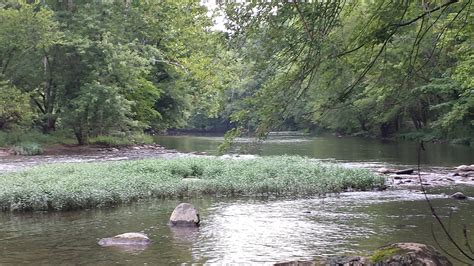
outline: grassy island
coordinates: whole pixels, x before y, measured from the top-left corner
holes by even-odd
[[[367,190],[383,185],[384,179],[364,169],[346,169],[335,164],[323,163],[301,157],[278,156],[245,160],[189,157],[170,160],[154,159],[112,162],[56,164],[35,167],[24,171],[7,173],[0,175],[0,207],[3,211],[68,210],[109,206],[149,198],[197,197],[205,195],[226,196],[258,195],[301,196],[320,195],[333,192],[341,192],[350,188],[357,190]]]

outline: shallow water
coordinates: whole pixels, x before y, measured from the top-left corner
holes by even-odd
[[[269,263],[279,261],[323,258],[331,255],[366,254],[382,245],[399,241],[421,242],[435,245],[430,228],[434,224],[422,195],[408,190],[398,191],[345,193],[324,198],[291,199],[259,198],[239,198],[235,199],[213,198],[190,200],[200,211],[202,219],[201,228],[194,230],[176,230],[166,225],[170,214],[179,201],[175,200],[159,200],[140,202],[132,205],[109,209],[56,213],[0,214],[0,264],[34,263],[39,264],[95,264],[99,263],[142,264],[172,264],[198,262],[219,263]],[[430,198],[445,221],[449,224],[454,236],[460,239],[462,224],[474,229],[474,201],[454,201],[438,191],[434,191]],[[98,238],[134,231],[143,231],[154,241],[148,248],[131,250],[97,246]],[[450,251],[455,252],[435,225],[435,229],[442,245]]]
[[[351,167],[378,168],[384,166],[413,167],[417,161],[417,144],[413,142],[405,142],[383,141],[373,139],[355,138],[340,138],[328,136],[322,137],[279,136],[270,138],[262,143],[257,143],[251,138],[243,138],[237,139],[232,152],[237,153],[263,155],[298,155],[323,160],[336,161]],[[55,163],[88,162],[100,161],[129,160],[149,158],[169,159],[187,156],[193,156],[193,153],[213,155],[217,154],[218,145],[223,142],[223,137],[195,136],[155,136],[155,141],[166,148],[166,150],[160,149],[124,149],[115,151],[90,149],[76,151],[72,149],[54,154],[35,156],[0,156],[0,173],[7,171],[17,170],[36,165]],[[454,166],[474,163],[474,148],[460,145],[439,144],[427,143],[421,157],[422,164],[428,172],[446,171]]]

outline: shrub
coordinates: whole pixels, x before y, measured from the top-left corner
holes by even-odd
[[[12,150],[13,154],[18,155],[39,155],[43,153],[43,149],[42,148],[39,144],[31,142],[21,142],[23,143],[19,143],[13,146],[11,150]]]
[[[123,146],[127,146],[139,144],[150,144],[154,143],[153,137],[149,135],[142,133],[136,133],[128,135],[120,136],[116,136],[104,135],[91,138],[89,141],[90,144],[111,147]]]
[[[40,132],[36,131],[29,131],[23,130],[17,129],[19,130],[7,131],[0,131],[0,147],[4,147],[11,146],[21,143],[35,143],[48,145],[49,144],[70,144],[74,143],[74,139],[68,138],[66,132],[58,131],[48,134],[44,134]]]

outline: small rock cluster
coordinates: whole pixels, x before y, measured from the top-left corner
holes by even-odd
[[[474,164],[470,164],[472,165],[462,165],[455,168],[456,170],[456,172],[452,175],[455,176],[468,177],[472,177],[474,180]]]
[[[454,170],[442,169],[438,170],[435,172],[420,172],[421,181],[424,186],[437,185],[442,185],[463,184],[474,185],[474,164],[472,165],[462,165],[454,168]],[[389,177],[388,182],[392,181],[388,185],[400,186],[401,185],[418,185],[420,181],[419,179],[418,172],[411,168],[407,169],[394,169],[382,167],[375,171],[379,174],[384,175]]]
[[[150,144],[152,145],[146,144],[142,145],[136,145],[132,146],[114,147],[103,148],[99,149],[99,151],[106,152],[117,152],[121,150],[158,150],[163,151],[166,149],[165,148],[159,145],[155,144]],[[171,151],[167,150],[165,151],[169,152]]]
[[[98,244],[101,246],[112,246],[129,248],[145,246],[149,245],[152,242],[146,234],[137,232],[130,232],[117,235],[113,237],[99,239]],[[180,203],[174,210],[171,215],[170,220],[170,225],[174,227],[198,227],[200,222],[199,213],[192,204],[186,203]]]

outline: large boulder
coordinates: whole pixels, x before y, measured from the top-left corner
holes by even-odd
[[[181,226],[188,227],[190,226],[195,227],[199,226],[200,220],[200,218],[198,212],[192,204],[186,203],[180,203],[174,210],[171,215],[170,220],[170,224],[173,226]]]
[[[452,264],[447,258],[438,252],[435,248],[431,246],[418,243],[396,243],[388,246],[383,247],[379,249],[371,256],[371,260],[374,264],[379,265],[432,265],[434,266],[439,265],[448,266]]]
[[[102,246],[142,246],[147,245],[151,243],[151,241],[148,237],[148,236],[142,233],[130,232],[132,233],[126,233],[114,236],[115,237],[107,238],[103,238],[99,240],[98,244]]]

